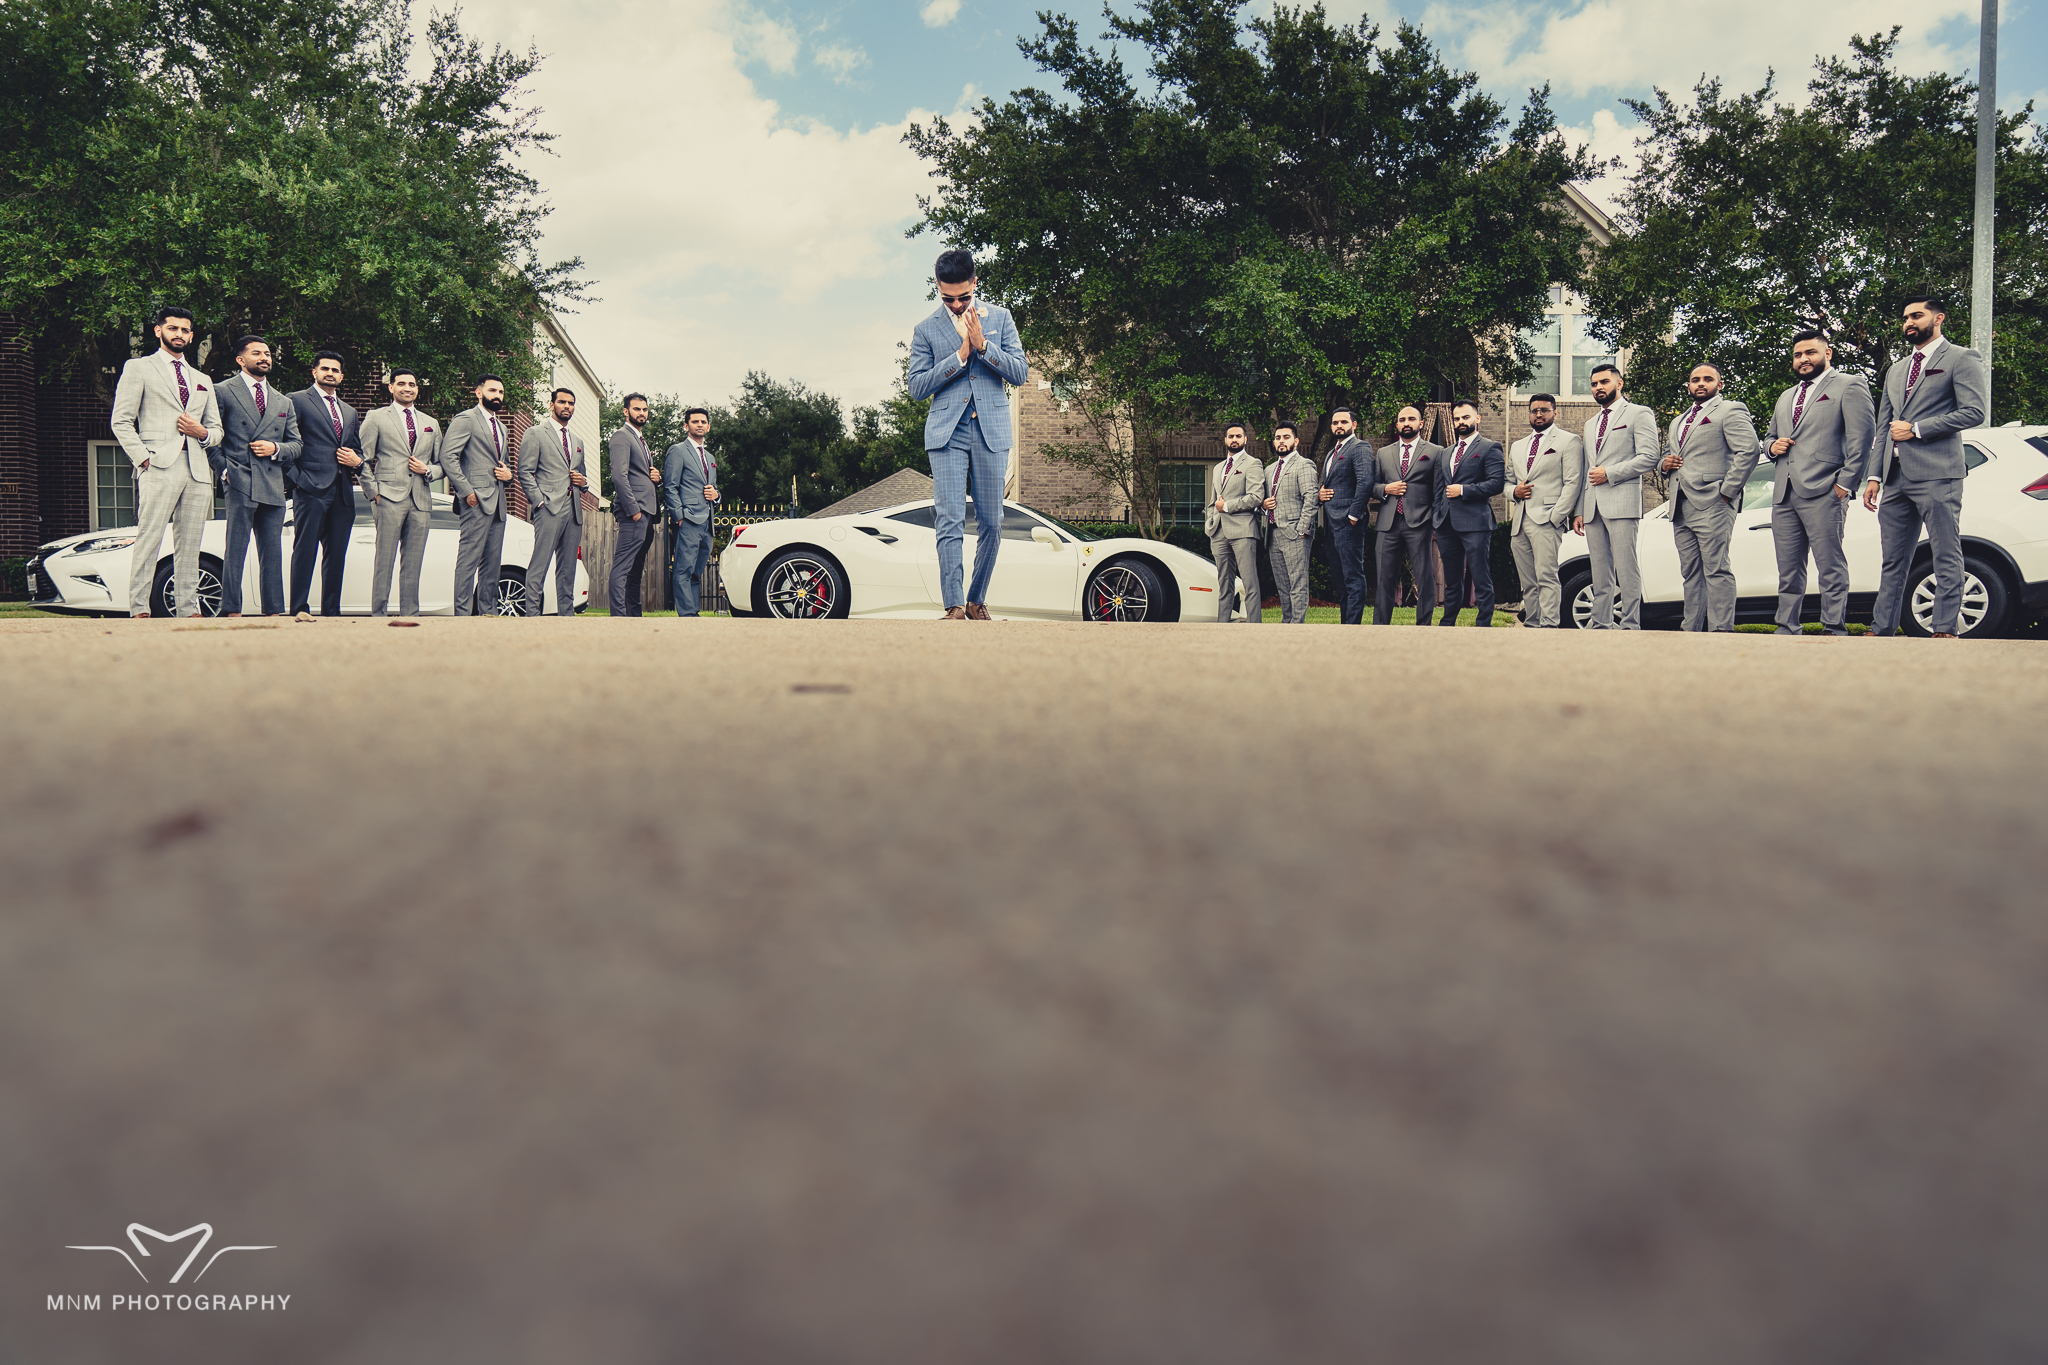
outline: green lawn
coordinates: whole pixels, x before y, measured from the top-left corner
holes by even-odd
[[[45,611],[34,607],[25,602],[9,601],[0,601],[0,619],[43,618],[52,619],[60,617],[65,614]]]

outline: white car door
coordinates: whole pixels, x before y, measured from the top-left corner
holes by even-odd
[[[1743,490],[1741,508],[1737,511],[1730,551],[1730,566],[1735,578],[1738,598],[1769,597],[1776,595],[1778,578],[1772,523],[1773,514],[1772,495],[1776,468],[1774,463],[1760,459]]]
[[[450,500],[437,495],[431,517],[420,587],[420,609],[422,614],[451,614],[453,609],[455,567],[459,546],[460,523]],[[396,594],[398,573],[394,567],[393,590]],[[489,571],[495,574],[498,566],[489,566]]]
[[[371,611],[371,587],[374,571],[375,533],[373,515],[374,500],[369,496],[358,491],[354,523],[351,530],[348,553],[344,565],[341,611],[346,615],[367,614]],[[386,609],[396,611],[395,605]]]
[[[1069,619],[1075,615],[1079,551],[1054,529],[1022,508],[1006,503],[1002,532],[1003,541],[991,583],[987,605],[993,615]]]

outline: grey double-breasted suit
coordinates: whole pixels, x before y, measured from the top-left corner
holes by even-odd
[[[360,477],[364,490],[371,498],[375,536],[371,606],[372,616],[385,616],[389,611],[394,563],[403,549],[403,562],[399,576],[399,615],[410,617],[419,614],[419,588],[432,511],[431,483],[444,474],[437,457],[441,435],[439,424],[418,408],[407,409],[395,403],[372,411],[361,419],[359,436],[364,463]],[[427,468],[424,474],[411,473],[409,459],[416,458]]]
[[[1720,395],[1679,414],[1668,428],[1671,450],[1683,461],[1669,478],[1674,537],[1684,585],[1684,629],[1691,631],[1732,631],[1737,597],[1730,561],[1730,545],[1744,485],[1762,450],[1747,407]]]
[[[1229,622],[1241,602],[1248,624],[1262,621],[1262,592],[1256,552],[1264,521],[1260,506],[1265,496],[1265,467],[1248,449],[1231,455],[1215,466],[1215,487],[1224,507],[1219,511],[1212,499],[1203,517],[1218,575],[1218,622]]]
[[[1376,580],[1374,604],[1374,624],[1390,624],[1403,556],[1407,559],[1417,590],[1416,624],[1427,626],[1433,621],[1437,595],[1434,543],[1446,449],[1424,439],[1398,441],[1378,449],[1372,495],[1381,499],[1376,520]],[[1408,490],[1399,496],[1388,493],[1388,484],[1405,481]],[[1402,470],[1402,451],[1408,450],[1407,471]]]
[[[1588,628],[1639,630],[1642,590],[1636,537],[1643,510],[1643,477],[1656,468],[1663,451],[1653,410],[1617,394],[1616,400],[1585,425],[1583,440],[1588,477],[1576,515],[1583,520],[1592,575],[1593,602]],[[1596,485],[1589,480],[1592,469],[1603,468],[1607,482]]]
[[[534,534],[533,553],[526,572],[526,600],[524,614],[537,617],[544,614],[547,573],[552,560],[556,578],[557,616],[574,616],[575,563],[584,521],[583,491],[570,477],[573,472],[587,477],[585,443],[550,415],[530,426],[517,442],[516,474],[525,497]]]
[[[1557,564],[1562,535],[1570,528],[1583,484],[1584,452],[1581,437],[1552,425],[1540,432],[1532,432],[1509,443],[1506,455],[1510,542],[1522,588],[1522,619],[1525,626],[1551,628],[1560,626],[1562,609]],[[1531,484],[1531,495],[1524,500],[1513,497],[1514,489],[1523,483]]]
[[[461,530],[455,571],[454,614],[463,617],[476,611],[489,616],[497,612],[506,509],[504,482],[495,473],[501,466],[509,473],[511,435],[508,420],[480,405],[465,410],[448,422],[441,449],[441,462],[452,493]],[[468,504],[471,495],[477,499],[475,507]]]
[[[174,539],[174,604],[177,614],[199,615],[199,542],[212,509],[214,472],[209,452],[224,439],[220,412],[213,382],[182,357],[162,349],[126,363],[117,384],[111,419],[113,434],[138,472],[138,535],[131,558],[130,613],[148,614],[162,536],[169,525]],[[176,429],[179,416],[191,416],[204,427],[204,436],[186,436]]]
[[[224,613],[240,613],[243,607],[243,576],[249,544],[253,534],[258,558],[261,608],[265,615],[281,614],[285,608],[281,536],[287,499],[287,469],[297,462],[301,446],[295,407],[288,394],[264,380],[260,405],[254,380],[244,372],[223,381],[218,390],[224,437],[214,456],[224,475],[227,529],[222,579]],[[277,448],[271,456],[258,456],[250,446],[258,440],[272,442]]]
[[[1964,568],[1960,534],[1963,481],[1967,471],[1962,432],[1988,421],[1988,376],[1980,354],[1939,337],[1927,348],[1916,376],[1911,355],[1893,363],[1885,373],[1865,479],[1880,479],[1883,491],[1878,510],[1883,563],[1872,623],[1873,633],[1888,633],[1896,627],[1904,604],[1906,584],[1923,524],[1931,547],[1936,590],[1929,630],[1939,634],[1958,634]],[[1915,439],[1894,442],[1889,429],[1893,419],[1913,423]]]
[[[1309,559],[1321,505],[1318,499],[1319,481],[1315,465],[1297,451],[1290,451],[1266,467],[1265,492],[1276,504],[1270,512],[1263,512],[1269,560],[1279,592],[1282,624],[1304,623],[1309,600]]]
[[[1842,542],[1849,500],[1859,489],[1859,474],[1871,443],[1875,412],[1867,380],[1829,367],[1816,378],[1787,388],[1778,398],[1764,440],[1764,457],[1775,463],[1771,527],[1779,576],[1778,629],[1782,634],[1801,631],[1809,553],[1818,572],[1822,627],[1830,633],[1845,634],[1850,577]],[[1782,437],[1793,441],[1784,457],[1770,455],[1771,446]]]

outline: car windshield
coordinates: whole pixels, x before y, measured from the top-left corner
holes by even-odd
[[[1030,525],[1019,514],[1020,510],[1039,520],[1056,527],[1077,541],[1088,542],[1100,539],[1059,519],[1020,504],[1012,504],[1006,511],[1003,534],[1009,539],[1030,539]],[[888,519],[931,529],[935,524],[935,506],[927,504],[891,514]],[[966,502],[967,528],[970,534],[973,529],[973,504],[971,499]]]
[[[1101,538],[1084,531],[1061,519],[1049,515],[1034,508],[1026,508],[1034,515],[1054,526],[1058,527],[1062,532],[1081,542],[1092,542]]]

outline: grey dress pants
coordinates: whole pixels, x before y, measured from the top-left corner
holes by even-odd
[[[557,601],[556,615],[573,616],[575,569],[582,528],[570,511],[552,512],[544,506],[533,509],[534,550],[527,569],[525,616],[545,615],[547,574],[551,559],[554,563]],[[572,488],[571,496],[581,496]]]
[[[1254,624],[1262,621],[1262,588],[1257,562],[1258,539],[1256,535],[1232,540],[1217,534],[1211,538],[1212,552],[1218,575],[1218,623],[1228,623],[1238,606],[1241,590],[1246,621]]]
[[[1790,498],[1772,508],[1771,525],[1778,572],[1778,605],[1776,620],[1778,630],[1799,633],[1802,626],[1809,554],[1817,571],[1822,627],[1830,633],[1845,633],[1850,576],[1843,544],[1848,498],[1837,498],[1831,487],[1818,498]]]
[[[1592,577],[1591,629],[1639,630],[1642,593],[1637,546],[1638,518],[1612,518],[1602,515],[1586,520],[1584,525]]]
[[[1871,624],[1872,634],[1885,635],[1896,629],[1906,605],[1905,591],[1923,523],[1932,553],[1935,593],[1929,628],[1935,634],[1959,634],[1965,561],[1960,542],[1960,516],[1963,492],[1963,479],[1911,481],[1896,477],[1897,465],[1893,466],[1895,478],[1884,486],[1878,512],[1882,553],[1881,579]]]
[[[1697,498],[1679,494],[1673,513],[1674,536],[1683,582],[1684,606],[1683,629],[1687,631],[1732,631],[1737,600],[1736,582],[1730,564],[1730,549],[1735,523],[1735,508],[1718,495]]]
[[[1310,568],[1310,548],[1313,543],[1313,535],[1305,537],[1279,527],[1269,528],[1268,555],[1278,589],[1282,623],[1294,624],[1305,623],[1309,600]]]
[[[454,615],[462,616],[472,615],[472,609],[486,616],[497,612],[505,522],[502,509],[496,514],[471,506],[458,497],[457,506],[461,531],[455,572]]]
[[[370,614],[381,617],[389,613],[394,562],[404,555],[399,570],[399,616],[416,617],[420,612],[420,585],[431,516],[428,510],[413,506],[410,501],[377,496],[371,509],[375,535]]]

